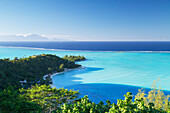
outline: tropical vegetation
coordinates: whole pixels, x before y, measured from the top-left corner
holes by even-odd
[[[170,95],[165,95],[162,89],[160,88],[162,87],[157,88],[156,85],[156,84],[158,80],[153,82],[152,90],[147,93],[146,93],[144,89],[139,89],[137,94],[135,95],[135,99],[141,99],[142,97],[145,106],[148,107],[149,107],[149,103],[153,103],[154,104],[154,108],[160,110],[162,109],[167,111],[170,110],[170,100],[169,102],[170,98]]]
[[[79,99],[77,98],[79,94],[78,91],[74,91],[61,88],[61,89],[52,88],[51,86],[43,85],[35,85],[30,88],[26,89],[23,88],[18,90],[14,90],[14,88],[10,87],[0,93],[0,113],[168,113],[170,112],[170,108],[169,99],[167,103],[168,105],[167,109],[163,107],[164,105],[160,108],[156,107],[160,104],[155,102],[162,101],[156,96],[158,95],[152,95],[152,98],[155,98],[155,100],[146,104],[145,99],[141,98],[137,98],[134,100],[131,98],[133,97],[132,93],[128,92],[124,95],[125,99],[124,100],[120,99],[117,100],[117,104],[113,103],[112,103],[108,100],[106,101],[106,105],[104,102],[100,101],[99,103],[95,103],[89,100],[88,96],[84,96],[84,97]],[[156,89],[152,89],[148,94],[152,92]],[[146,97],[148,97],[147,94]],[[164,100],[163,103],[165,102]]]
[[[108,104],[104,104],[102,101],[98,104],[95,103],[89,100],[90,99],[86,96],[82,98],[81,99],[81,100],[73,104],[69,103],[70,104],[63,104],[60,108],[55,111],[55,113],[165,113],[169,111],[169,108],[168,110],[158,109],[155,108],[153,103],[149,103],[148,106],[146,106],[144,105],[144,101],[141,97],[141,99],[135,99],[134,103],[132,100],[132,93],[128,92],[126,93],[128,94],[124,95],[125,99],[123,100],[119,99],[117,100],[117,104],[112,103],[108,100],[105,102]]]
[[[57,72],[61,72],[65,70],[66,69],[71,69],[76,68],[82,66],[78,64],[77,64],[73,61],[71,61],[68,59],[61,58],[55,55],[47,54],[41,54],[43,55],[38,55],[30,56],[26,58],[25,57],[21,58],[16,57],[12,60],[8,59],[10,58],[0,59],[0,90],[2,90],[7,88],[10,86],[15,86],[19,88],[24,87],[28,88],[29,87],[38,83],[39,84],[44,84],[48,85],[52,83],[49,76],[45,79],[43,79],[44,75],[48,75],[46,74],[50,75]],[[78,57],[73,57],[76,58]]]
[[[75,56],[69,55],[71,56],[66,55],[62,58],[64,59],[68,59],[67,60],[75,62],[76,61],[83,61],[87,59],[83,56],[78,55],[80,56]]]

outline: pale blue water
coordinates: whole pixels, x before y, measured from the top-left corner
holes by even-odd
[[[116,102],[116,99],[123,98],[123,94],[129,91],[136,93],[139,87],[143,87],[150,88],[154,80],[161,79],[158,83],[164,90],[170,90],[170,53],[148,52],[104,52],[72,51],[62,51],[40,50],[32,49],[10,48],[0,48],[0,58],[14,58],[15,56],[20,57],[40,54],[45,53],[55,54],[61,57],[68,55],[83,55],[89,60],[85,61],[79,62],[78,63],[86,67],[85,69],[72,71],[59,75],[53,77],[53,86],[60,88],[62,87],[71,89],[80,90],[81,96],[85,95],[89,95],[90,99],[96,102],[100,100],[105,101],[109,98],[112,102]],[[166,94],[170,94],[168,91]]]

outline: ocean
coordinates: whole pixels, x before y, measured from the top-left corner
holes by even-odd
[[[91,100],[98,103],[101,99],[101,101],[111,100],[111,102],[115,102],[119,99],[124,99],[123,95],[127,92],[132,92],[134,96],[140,88],[145,88],[147,93],[150,89],[154,80],[159,80],[157,84],[164,89],[165,94],[170,94],[170,58],[170,42],[0,42],[0,58],[14,58],[15,56],[19,57],[35,55],[42,54],[42,53],[53,54],[62,57],[66,55],[84,55],[87,59],[86,61],[76,62],[85,67],[85,69],[75,70],[58,75],[54,76],[52,80],[53,82],[52,87],[61,88],[65,88],[77,90],[81,93],[80,97],[82,97],[87,94]]]
[[[169,41],[165,42],[132,42],[128,41],[130,42],[0,42],[0,46],[7,46],[24,47],[42,48],[51,49],[55,49],[72,50],[77,50],[94,51],[170,51],[170,43]]]

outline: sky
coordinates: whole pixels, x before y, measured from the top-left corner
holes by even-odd
[[[30,37],[36,35],[40,37],[52,39],[66,40],[77,41],[160,41],[170,41],[170,0],[0,0],[0,40],[11,40],[11,38],[23,37]],[[8,39],[9,36],[12,37]]]

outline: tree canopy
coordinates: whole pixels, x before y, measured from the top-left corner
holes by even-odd
[[[64,59],[68,59],[67,60],[75,62],[76,61],[83,61],[87,59],[83,56],[78,55],[80,56],[75,56],[69,55],[71,56],[66,55],[62,58]]]
[[[54,110],[58,107],[64,103],[66,103],[70,101],[68,100],[72,100],[78,97],[78,91],[74,91],[66,89],[61,88],[59,89],[53,88],[50,86],[44,85],[40,85],[40,86],[36,84],[37,85],[30,87],[32,88],[25,89],[23,88],[19,90],[21,95],[20,95],[21,97],[26,99],[26,101],[32,102],[36,103],[41,106],[42,110],[45,112],[50,112]]]

